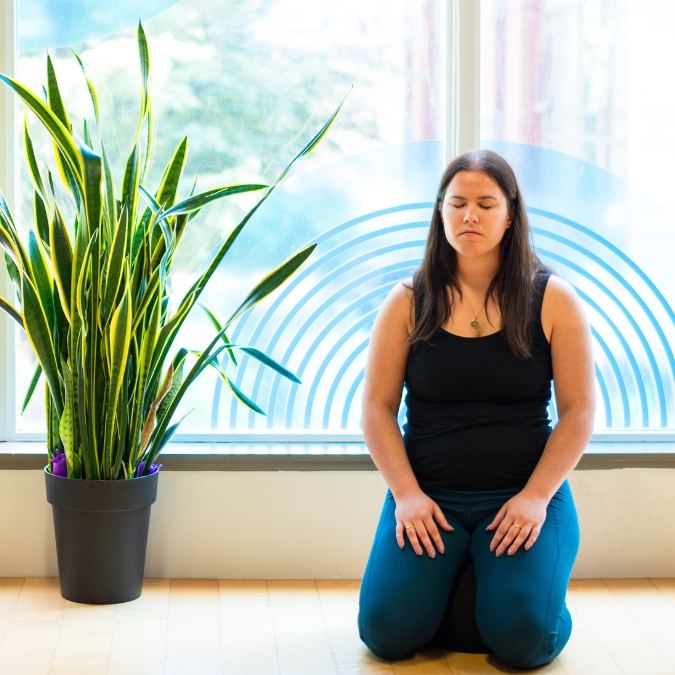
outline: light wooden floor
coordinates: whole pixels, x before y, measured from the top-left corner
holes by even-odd
[[[433,651],[418,654],[415,659],[391,663],[377,659],[359,642],[356,626],[359,581],[267,581],[147,579],[141,599],[116,606],[86,606],[62,600],[56,579],[0,579],[0,675],[155,675],[247,674],[254,675],[354,675],[358,673],[407,675],[474,674],[521,672],[508,669],[493,657]],[[557,660],[533,673],[569,675],[675,675],[675,579],[636,580],[591,580],[571,582],[567,600],[575,620],[571,641]]]

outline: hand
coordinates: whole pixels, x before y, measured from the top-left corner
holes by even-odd
[[[497,530],[490,544],[490,551],[496,551],[496,555],[499,556],[508,549],[508,555],[513,555],[525,541],[525,550],[529,550],[535,543],[546,517],[547,500],[537,496],[521,491],[505,503],[487,528],[487,530]]]
[[[444,546],[436,522],[447,531],[454,530],[447,521],[440,507],[431,499],[420,490],[400,497],[396,501],[395,517],[397,522],[396,529],[396,538],[400,548],[404,548],[404,531],[406,532],[413,548],[417,555],[423,555],[422,544],[431,558],[435,558],[436,552],[432,540],[441,554],[444,553]]]

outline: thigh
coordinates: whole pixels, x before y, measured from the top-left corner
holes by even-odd
[[[506,662],[521,667],[533,667],[552,659],[563,649],[571,631],[571,619],[564,602],[571,571],[578,548],[579,536],[577,516],[569,486],[566,481],[548,505],[546,521],[534,546],[527,551],[521,546],[513,556],[503,555],[498,557],[488,549],[494,533],[484,530],[495,514],[480,524],[472,536],[471,551],[476,571],[477,587],[477,624],[483,640]]]
[[[470,539],[468,532],[449,519],[450,524],[455,528],[451,533],[439,528],[446,552],[432,559],[425,553],[418,557],[408,540],[401,550],[396,541],[395,502],[390,492],[386,498],[361,587],[358,623],[361,640],[376,654],[384,658],[399,658],[425,645],[433,636],[441,622],[455,577],[462,561],[468,554]]]

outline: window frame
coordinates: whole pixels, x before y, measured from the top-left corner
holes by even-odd
[[[443,157],[445,164],[462,152],[480,145],[480,32],[481,0],[444,0],[444,36],[442,48],[444,72],[443,83]],[[172,443],[179,444],[203,443],[212,444],[234,443],[253,444],[364,444],[362,433],[333,431],[274,430],[267,432],[256,430],[225,430],[218,432],[210,430],[203,432],[177,433]],[[15,324],[4,312],[0,312],[0,441],[13,445],[22,442],[44,442],[45,433],[17,431],[15,348]],[[0,185],[12,210],[17,203],[18,177],[18,102],[4,85],[0,90],[0,129],[4,150],[0,152]],[[4,49],[0,49],[0,71],[13,77],[18,65],[16,0],[0,0],[0,33],[4,38]],[[619,430],[593,433],[592,443],[625,443],[657,443],[672,446],[669,451],[662,445],[658,454],[675,453],[675,431]],[[0,256],[0,295],[9,298],[14,294],[4,263],[4,256]],[[321,457],[308,451],[307,458],[310,462]]]

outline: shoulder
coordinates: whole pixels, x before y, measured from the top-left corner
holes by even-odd
[[[414,320],[414,307],[413,284],[412,278],[408,278],[396,284],[388,294],[382,306],[378,315],[378,323],[385,323],[392,328],[394,324],[400,330],[404,330],[407,336],[412,330],[412,323]]]
[[[582,303],[572,285],[555,274],[551,274],[546,285],[542,305],[542,311],[541,318],[544,331],[549,342],[555,333],[556,327],[566,326],[571,327],[577,326],[582,329],[588,323]]]

